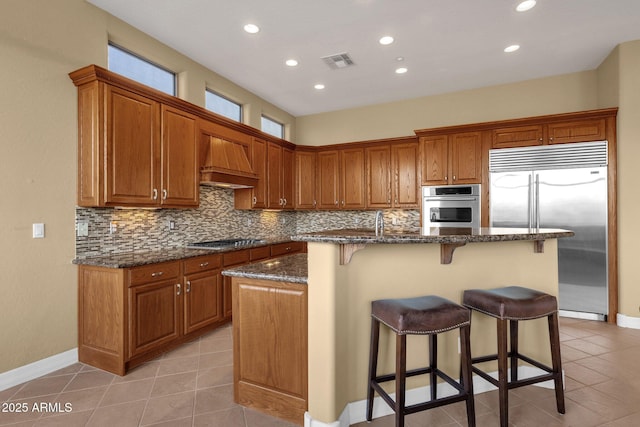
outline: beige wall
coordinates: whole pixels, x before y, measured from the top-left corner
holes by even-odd
[[[415,135],[413,130],[427,128],[507,119],[593,109],[597,108],[597,76],[595,70],[579,73],[569,74],[511,84],[495,86],[397,102],[307,116],[297,117],[297,127],[296,144],[316,146],[343,142]]]
[[[638,269],[638,242],[640,238],[640,230],[638,223],[640,204],[638,187],[640,183],[640,170],[637,163],[640,158],[640,41],[635,41],[622,44],[618,47],[619,53],[619,96],[618,133],[618,173],[619,277],[619,287],[620,291],[619,302],[619,312],[627,316],[640,317],[640,273]]]
[[[70,263],[75,254],[74,222],[77,136],[76,89],[68,76],[69,72],[93,63],[105,67],[107,62],[107,40],[112,40],[179,73],[180,97],[203,107],[205,85],[217,90],[248,106],[249,112],[247,123],[259,129],[261,112],[291,125],[295,133],[295,119],[289,115],[82,0],[3,0],[0,4],[0,94],[0,254],[1,288],[0,373],[75,348],[77,332],[76,317],[76,267]],[[31,223],[45,222],[47,236],[43,239],[31,239]]]

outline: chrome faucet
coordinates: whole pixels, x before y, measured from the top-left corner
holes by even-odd
[[[376,236],[382,236],[384,233],[384,220],[383,211],[381,210],[377,210],[375,216],[375,232]]]

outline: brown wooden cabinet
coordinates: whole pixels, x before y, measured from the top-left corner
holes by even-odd
[[[303,424],[304,414],[308,407],[307,326],[307,285],[292,283],[233,277],[233,308],[234,312],[233,333],[234,357],[234,399],[236,403],[257,409],[298,424]]]
[[[422,185],[460,184],[480,183],[482,179],[481,175],[482,171],[482,132],[466,132],[460,133],[420,137],[420,142],[422,165]]]
[[[316,185],[318,201],[317,207],[321,209],[362,209],[366,207],[365,174],[365,155],[364,148],[344,148],[346,149],[321,151],[317,153],[317,176]]]
[[[367,208],[415,208],[419,207],[418,174],[418,164],[419,160],[418,149],[418,143],[405,143],[370,147],[366,149],[367,179]]]
[[[294,154],[293,150],[268,141],[267,148],[267,207],[274,209],[291,209],[294,205],[293,183],[294,177]]]
[[[188,334],[209,325],[223,320],[222,294],[223,278],[221,273],[222,255],[215,255],[198,257],[183,261],[184,275],[184,312],[183,333]]]
[[[597,141],[606,139],[606,122],[604,118],[587,118],[583,119],[576,119],[565,121],[553,121],[546,123],[534,124],[522,126],[517,126],[501,127],[493,130],[492,148],[508,148],[540,145],[570,143]]]
[[[316,199],[316,153],[312,151],[305,151],[295,150],[295,209],[315,209],[317,204]]]
[[[163,104],[142,94],[103,82],[95,80],[78,86],[78,124],[79,128],[78,169],[78,205],[88,207],[115,206],[157,207],[196,207],[198,203],[198,160],[196,116]]]

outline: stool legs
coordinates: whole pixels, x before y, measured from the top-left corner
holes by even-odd
[[[498,381],[499,405],[500,423],[501,427],[508,427],[508,384],[507,373],[508,369],[507,356],[507,337],[508,321],[505,319],[497,319],[497,334],[498,356]]]
[[[395,387],[396,391],[395,404],[395,427],[404,427],[405,407],[406,373],[406,335],[396,335],[396,358]]]
[[[371,422],[372,418],[374,392],[373,383],[376,377],[378,356],[379,338],[380,323],[376,319],[372,318],[371,323],[371,330],[369,364],[369,382],[367,396],[367,409],[366,420]]]
[[[433,334],[434,335],[429,335],[429,361],[431,368],[430,376],[430,380],[431,400],[435,400],[437,397],[437,335]]]
[[[560,347],[558,317],[557,311],[551,315],[548,316],[548,320],[550,339],[552,358],[552,366],[554,377],[554,385],[556,398],[557,410],[560,413],[565,414],[565,409],[564,392],[563,388],[562,373]]]
[[[461,382],[467,395],[466,402],[468,425],[470,427],[475,427],[475,411],[473,390],[472,369],[470,345],[470,326],[468,325],[461,328],[460,333],[461,368]]]

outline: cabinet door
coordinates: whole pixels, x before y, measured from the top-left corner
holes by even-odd
[[[267,145],[267,207],[276,209],[282,207],[281,183],[282,167],[282,147],[274,143],[269,142]]]
[[[448,143],[447,136],[436,136],[434,137],[420,137],[420,143],[422,170],[422,184],[427,185],[448,184]]]
[[[364,149],[359,148],[341,150],[341,159],[340,176],[341,186],[340,209],[361,209],[366,207],[365,164],[365,160]]]
[[[280,181],[281,185],[281,196],[283,200],[282,208],[291,209],[294,207],[294,151],[288,148],[282,147],[281,156],[281,177]]]
[[[180,337],[181,311],[180,303],[181,299],[182,286],[174,280],[168,280],[147,285],[141,285],[129,288],[129,323],[130,327],[129,340],[129,358],[161,347]]]
[[[203,327],[222,320],[223,319],[222,306],[222,277],[220,269],[217,269],[185,276],[184,325],[184,333],[187,334]]]
[[[316,152],[295,151],[295,205],[296,209],[315,209],[316,205],[316,197],[315,193],[316,183]]]
[[[162,105],[162,180],[161,205],[166,206],[194,207],[198,206],[199,194],[199,177],[197,149],[197,134],[196,117],[173,108]]]
[[[232,277],[227,276],[223,276],[222,291],[222,307],[223,315],[224,319],[232,319]]]
[[[339,205],[339,152],[335,150],[317,152],[317,207],[323,209],[338,209]]]
[[[451,156],[451,166],[449,183],[456,184],[481,183],[481,164],[482,158],[481,154],[482,140],[480,132],[470,132],[468,133],[455,134],[450,136]]]
[[[105,204],[112,206],[150,206],[159,204],[160,164],[160,134],[159,129],[160,104],[144,97],[118,88],[106,85],[106,158],[105,167],[106,191]]]
[[[532,125],[530,126],[522,126],[496,129],[493,131],[492,148],[501,148],[520,147],[542,145],[543,143],[543,125]]]
[[[597,141],[606,139],[605,132],[605,119],[592,119],[588,120],[578,120],[566,122],[552,123],[547,126],[548,132],[549,144],[571,143]]]
[[[267,208],[267,145],[266,141],[255,138],[252,140],[251,151],[251,157],[252,169],[258,176],[258,183],[252,190],[252,208]]]
[[[391,151],[393,178],[393,207],[400,208],[415,208],[419,207],[418,173],[418,161],[419,157],[418,152],[419,151],[417,143],[402,144],[392,145]]]
[[[386,208],[391,206],[391,191],[392,187],[391,164],[391,149],[388,145],[387,146],[371,147],[366,149],[367,189],[367,207],[374,208]]]

